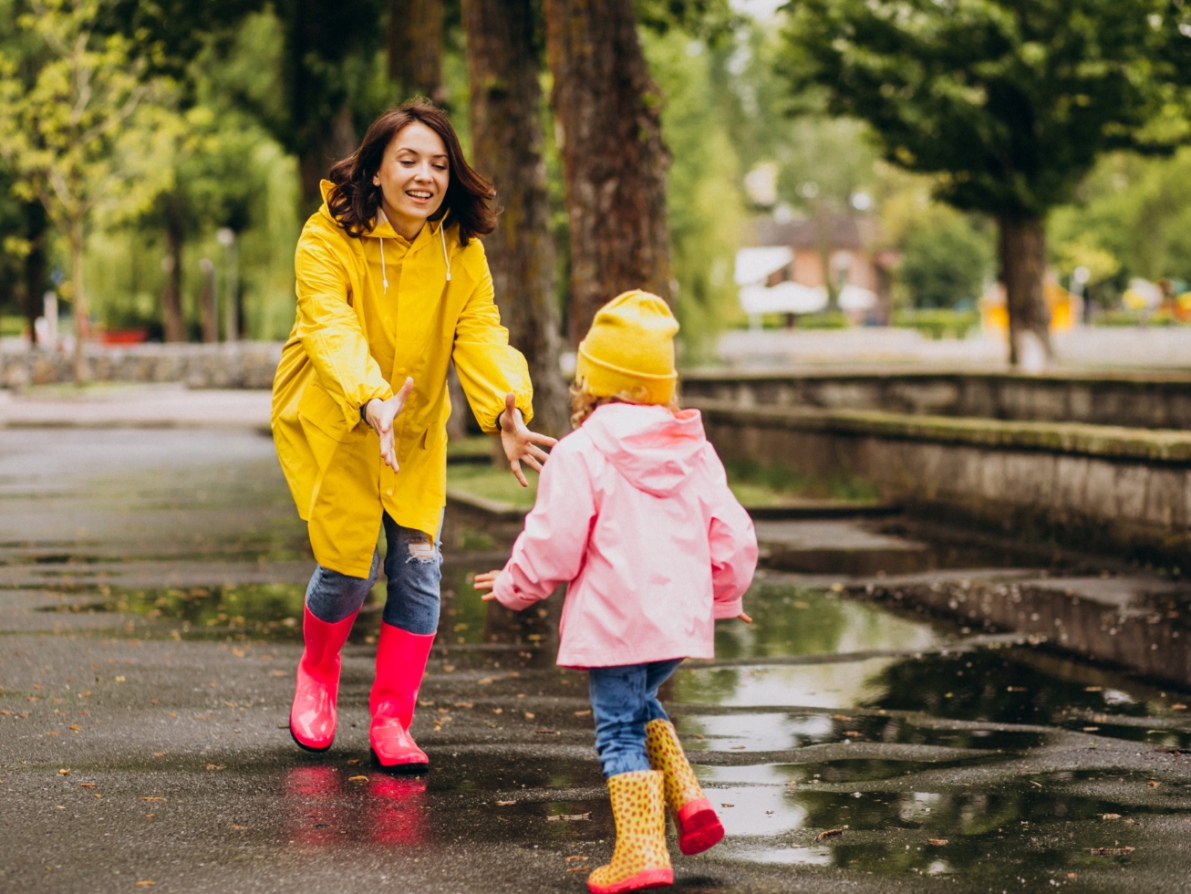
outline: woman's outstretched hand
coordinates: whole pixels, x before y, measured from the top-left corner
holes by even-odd
[[[515,405],[515,394],[509,393],[506,397],[506,408],[500,417],[500,434],[503,448],[513,473],[523,487],[528,487],[528,483],[521,469],[521,461],[540,473],[543,464],[547,461],[548,455],[539,445],[551,447],[558,442],[555,438],[530,431],[525,424],[521,412]]]
[[[494,586],[495,582],[502,570],[497,570],[476,574],[474,580],[474,588],[477,590],[484,590],[489,591],[482,596],[482,601],[492,601],[496,600],[495,594],[491,592]]]
[[[392,427],[394,419],[403,411],[406,401],[414,386],[413,378],[407,378],[398,393],[388,400],[372,399],[366,404],[365,415],[366,421],[377,432],[380,442],[380,451],[382,459],[395,473],[399,470]]]
[[[747,614],[742,612],[736,617],[740,620],[748,624],[753,623],[753,619]]]

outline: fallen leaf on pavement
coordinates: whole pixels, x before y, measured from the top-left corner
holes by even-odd
[[[155,885],[155,882],[151,880],[140,880],[135,883],[135,887],[150,887]]]
[[[942,839],[932,838],[928,840],[928,844],[932,846],[946,846],[948,843],[948,839]]]
[[[1102,815],[1101,819],[1108,821],[1120,819],[1120,814],[1114,813],[1106,813]]]
[[[593,712],[589,709],[572,712],[575,716],[580,717],[585,716],[589,716]]]
[[[219,771],[227,769],[226,765],[206,764],[206,770],[211,771]]]
[[[553,822],[558,821],[574,822],[575,821],[585,821],[590,819],[591,814],[589,813],[566,815],[553,815],[547,817],[547,821]]]
[[[1154,788],[1159,787],[1161,783],[1155,780],[1150,780],[1148,783],[1149,787]]]
[[[58,769],[58,774],[64,776],[69,775],[70,771],[71,772],[69,768]]]
[[[498,806],[507,806],[515,804],[515,800],[498,800],[494,803]]]
[[[85,787],[92,788],[96,786],[96,782],[84,782],[80,783],[80,787]]]
[[[367,781],[368,777],[364,775],[358,775],[349,777],[348,781],[356,782],[359,781]]]
[[[149,797],[142,797],[140,800],[144,802],[166,802],[167,798],[163,797],[151,796]]]
[[[565,858],[565,862],[584,862],[588,859],[584,856],[578,855],[572,855]]]
[[[250,827],[242,825],[233,824],[229,826],[231,830],[248,830]]]
[[[829,830],[826,830],[818,834],[815,840],[819,843],[842,836],[843,830],[841,829],[833,829]]]

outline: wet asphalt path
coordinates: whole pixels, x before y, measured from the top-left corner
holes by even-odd
[[[594,754],[585,678],[553,667],[548,619],[491,612],[466,589],[466,574],[499,564],[502,543],[467,518],[448,523],[443,620],[413,731],[434,762],[427,778],[390,778],[367,765],[367,700],[376,614],[363,618],[345,653],[339,737],[327,755],[310,757],[293,746],[285,726],[299,644],[301,593],[312,564],[268,439],[249,433],[194,431],[29,431],[0,433],[0,890],[65,892],[202,891],[582,892],[587,871],[609,857],[614,829]],[[999,635],[983,635],[844,595],[827,568],[812,574],[769,574],[748,597],[755,627],[726,623],[718,634],[719,664],[685,666],[663,693],[729,835],[724,844],[697,858],[675,855],[676,891],[1189,891],[1191,768],[1187,694],[1166,690]],[[856,525],[829,535],[888,552],[903,546]]]

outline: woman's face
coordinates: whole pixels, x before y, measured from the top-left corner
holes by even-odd
[[[379,170],[373,179],[373,184],[381,188],[385,215],[399,234],[412,241],[420,231],[426,220],[438,211],[445,197],[449,181],[449,169],[447,151],[443,141],[436,132],[419,122],[413,122],[397,133],[386,147]]]

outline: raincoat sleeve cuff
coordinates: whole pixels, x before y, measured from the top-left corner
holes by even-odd
[[[735,618],[743,612],[743,600],[741,596],[726,602],[716,602],[714,606],[714,619],[721,620]]]
[[[517,593],[512,574],[505,569],[497,578],[493,588],[493,592],[498,602],[504,607],[514,611],[521,611],[532,606],[538,599],[531,597],[527,597]]]

